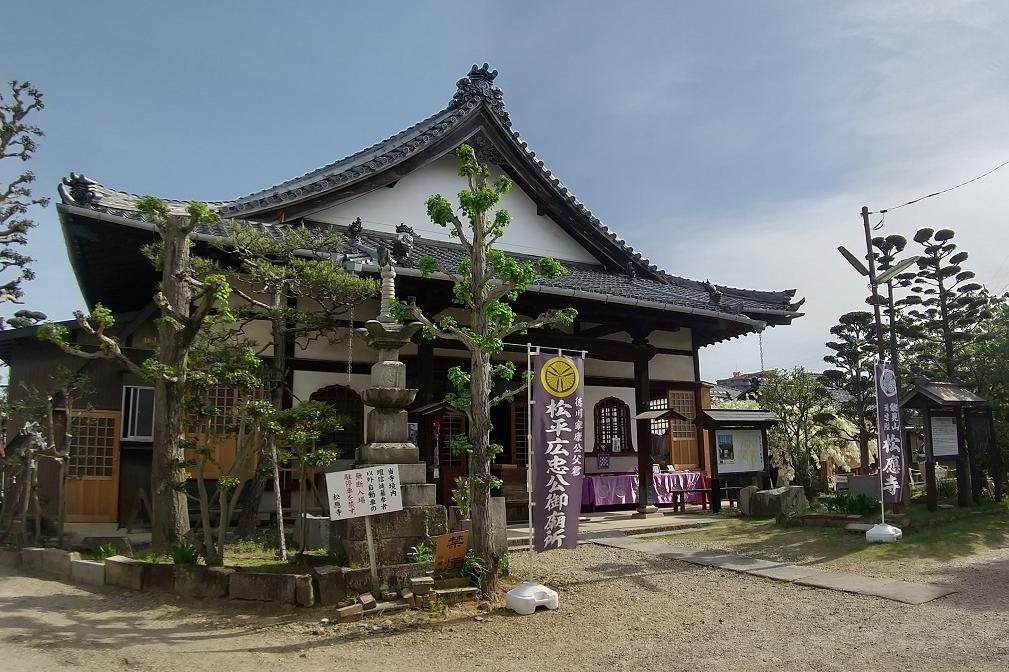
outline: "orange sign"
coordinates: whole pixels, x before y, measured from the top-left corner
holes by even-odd
[[[435,573],[444,573],[461,570],[464,558],[469,547],[469,531],[458,531],[441,535],[436,538],[435,559]]]

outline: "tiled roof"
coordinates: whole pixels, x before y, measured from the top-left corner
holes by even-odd
[[[512,128],[500,88],[493,84],[497,72],[485,64],[481,67],[473,66],[467,76],[458,81],[455,94],[447,107],[424,120],[372,146],[299,177],[231,201],[217,201],[209,204],[224,217],[240,217],[255,220],[257,213],[332,191],[337,191],[359,180],[387,169],[413,156],[447,134],[480,109],[488,110],[514,142],[530,169],[538,172],[552,187],[558,200],[575,211],[586,230],[605,236],[617,257],[626,260],[626,267],[639,270],[625,274],[604,270],[601,265],[569,263],[569,275],[559,280],[543,281],[594,293],[650,300],[729,313],[763,312],[787,317],[797,317],[802,302],[792,303],[795,291],[769,292],[731,288],[689,280],[665,273],[628,245],[606,226],[560,182]],[[146,218],[135,209],[136,195],[106,187],[83,176],[72,173],[59,188],[63,203],[142,222]],[[454,267],[458,249],[420,239],[419,247],[429,246],[431,255]],[[172,212],[183,213],[187,203],[183,201],[168,201]],[[210,235],[226,235],[225,227],[221,225],[201,231]],[[264,225],[281,236],[284,226]]]

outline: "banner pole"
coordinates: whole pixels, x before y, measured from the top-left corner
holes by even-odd
[[[885,361],[880,357],[880,363],[874,372],[877,403],[877,457],[876,461],[880,487],[881,525],[885,525],[885,497],[883,487],[883,444],[885,434],[883,430],[883,418],[880,412],[880,405],[879,401],[880,389],[880,379],[885,369]]]
[[[533,376],[531,360],[532,354],[532,343],[527,343],[527,419],[527,489],[528,511],[528,539],[530,555],[529,572],[529,580],[532,581],[534,577],[534,566],[535,558],[533,520],[533,489],[534,485],[533,470],[535,460],[532,439],[532,408],[534,402],[532,398]]]

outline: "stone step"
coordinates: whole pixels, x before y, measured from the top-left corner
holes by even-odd
[[[403,506],[432,506],[437,504],[437,486],[434,484],[401,484]]]
[[[473,601],[477,600],[479,596],[479,590],[475,587],[465,587],[441,589],[434,589],[433,594],[437,596],[447,604],[451,605],[465,601]]]

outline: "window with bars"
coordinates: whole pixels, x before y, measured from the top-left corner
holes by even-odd
[[[526,403],[522,402],[515,402],[512,406],[512,454],[514,458],[514,465],[522,467],[526,466],[528,462],[528,408]]]
[[[626,403],[615,397],[608,397],[598,401],[594,408],[594,430],[595,437],[594,451],[613,452],[629,451],[633,449],[630,431],[630,409]]]
[[[687,420],[672,419],[669,421],[670,436],[675,439],[696,439],[697,429],[693,422],[696,417],[696,404],[694,390],[669,390],[669,403],[671,408],[687,418]]]
[[[439,418],[439,442],[440,462],[441,466],[459,466],[464,464],[465,455],[453,453],[451,446],[453,437],[466,433],[466,416],[460,413],[446,412]]]
[[[116,441],[116,419],[110,416],[79,416],[71,419],[71,434],[68,453],[67,476],[74,478],[110,478],[114,476]]]
[[[661,465],[667,464],[670,460],[671,444],[669,436],[670,430],[670,423],[668,419],[658,419],[650,421],[651,435],[650,450],[653,460]],[[653,410],[664,410],[669,408],[668,398],[651,399],[648,407]]]

